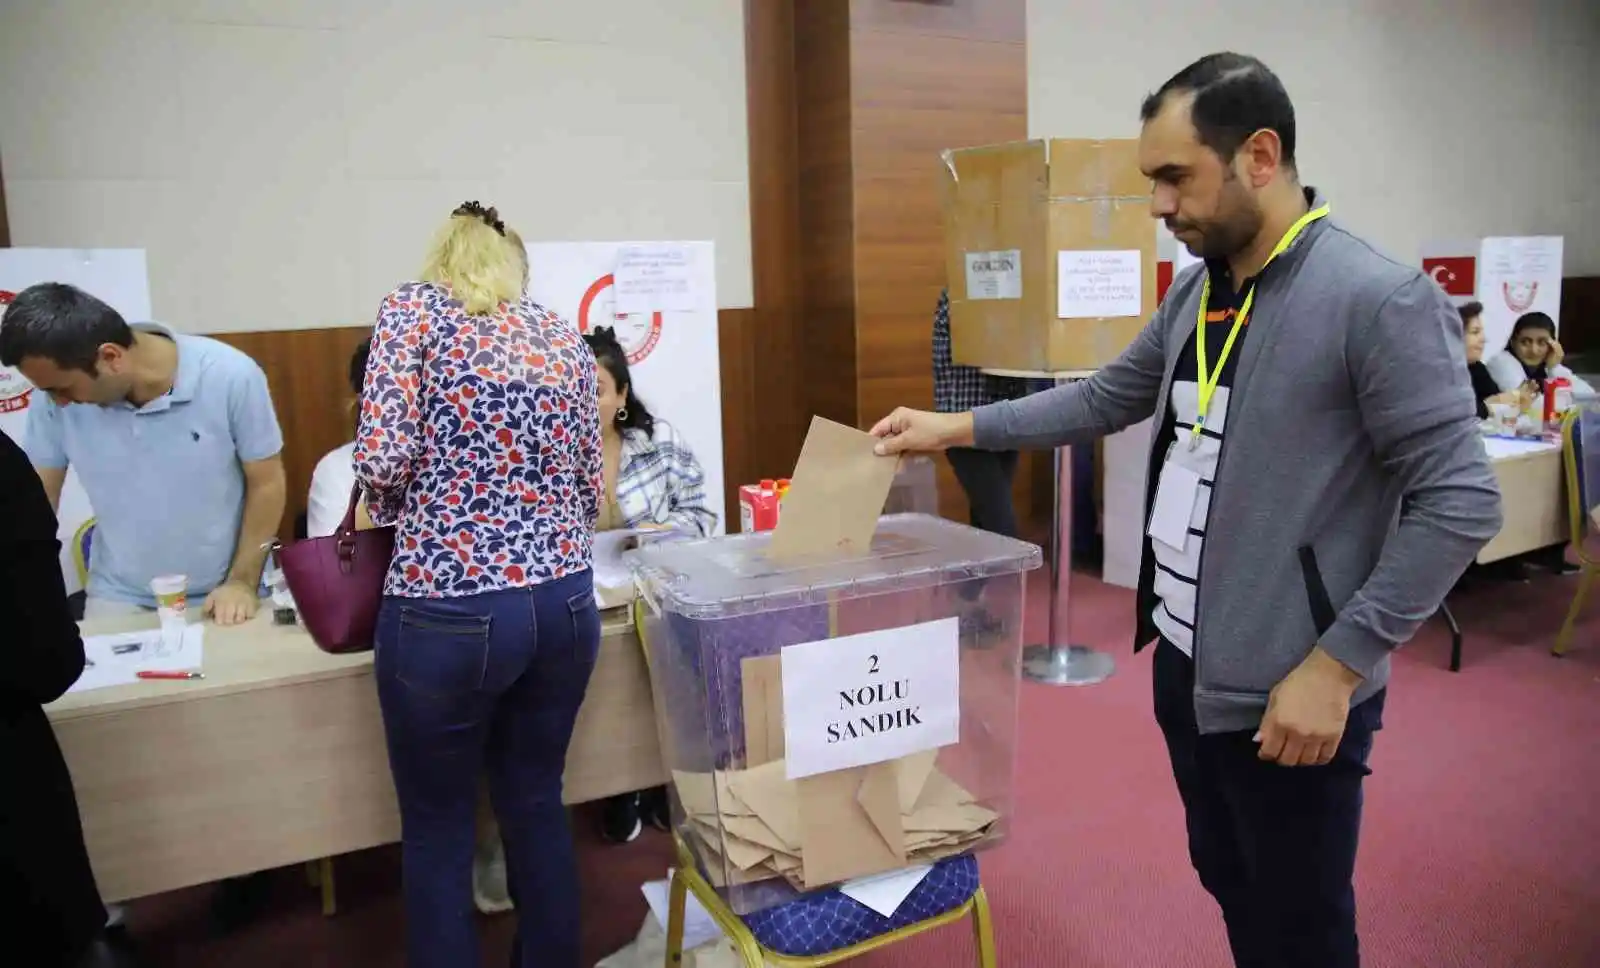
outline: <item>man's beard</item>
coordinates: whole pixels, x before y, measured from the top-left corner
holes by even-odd
[[[1230,179],[1230,188],[1225,190],[1221,209],[1215,218],[1201,222],[1168,222],[1168,228],[1174,232],[1186,230],[1199,237],[1183,244],[1197,257],[1210,260],[1226,259],[1248,248],[1260,233],[1264,218],[1254,199],[1241,189],[1234,180]]]

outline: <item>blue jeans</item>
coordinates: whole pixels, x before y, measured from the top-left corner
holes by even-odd
[[[480,964],[471,886],[475,817],[480,777],[486,773],[506,852],[508,883],[519,921],[511,968],[578,968],[580,956],[579,882],[573,845],[562,795],[562,778],[573,727],[596,657],[601,632],[589,571],[532,587],[446,599],[384,598],[375,635],[375,669],[391,767],[401,812],[408,968],[453,968]]]

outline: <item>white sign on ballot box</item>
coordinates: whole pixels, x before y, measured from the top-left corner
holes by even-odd
[[[960,689],[958,619],[949,618],[915,625],[839,637],[784,647],[780,652],[787,777],[792,779],[878,763],[958,743],[960,735]]]
[[[713,245],[709,242],[528,243],[531,299],[573,322],[585,333],[600,325],[613,328],[625,352],[635,391],[655,416],[670,423],[690,445],[703,470],[706,503],[718,516],[719,530],[725,520],[718,331]],[[619,291],[625,281],[633,305],[655,305],[651,311],[631,311]]]
[[[4,326],[3,311],[17,293],[37,283],[62,282],[77,286],[112,306],[129,321],[145,321],[152,318],[145,254],[143,250],[103,249],[0,248],[0,326]],[[81,531],[92,518],[92,508],[75,474],[69,471],[58,508],[59,538],[62,545],[61,566],[69,595],[80,589],[73,549],[82,539]],[[19,444],[26,443],[27,410],[34,401],[34,389],[17,370],[0,366],[0,430]]]

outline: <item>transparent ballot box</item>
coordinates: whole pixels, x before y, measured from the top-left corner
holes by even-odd
[[[909,513],[920,513],[934,515],[939,514],[939,501],[936,469],[933,459],[923,455],[902,457],[884,507],[884,514]]]
[[[643,620],[663,754],[672,779],[674,825],[704,874],[737,913],[746,914],[840,882],[987,848],[1002,840],[1011,814],[1026,573],[1042,563],[1038,547],[922,514],[883,516],[868,552],[777,561],[767,557],[771,531],[649,546],[629,555],[644,605]]]

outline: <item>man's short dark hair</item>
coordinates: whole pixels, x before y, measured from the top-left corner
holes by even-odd
[[[1263,62],[1252,56],[1229,52],[1209,54],[1181,70],[1145,99],[1141,107],[1141,122],[1148,122],[1159,113],[1171,97],[1193,93],[1191,117],[1200,141],[1225,161],[1231,161],[1244,142],[1255,133],[1266,128],[1278,133],[1282,163],[1291,170],[1295,170],[1296,126],[1293,105],[1282,82]]]
[[[36,357],[46,359],[63,369],[74,369],[96,374],[99,347],[108,343],[130,348],[133,343],[133,331],[121,315],[109,305],[89,293],[68,284],[51,282],[32,285],[18,294],[0,318],[0,365],[15,367],[25,358]]]
[[[1478,301],[1469,301],[1459,306],[1458,310],[1463,326],[1472,319],[1479,316],[1483,313],[1484,307],[1482,303]]]

